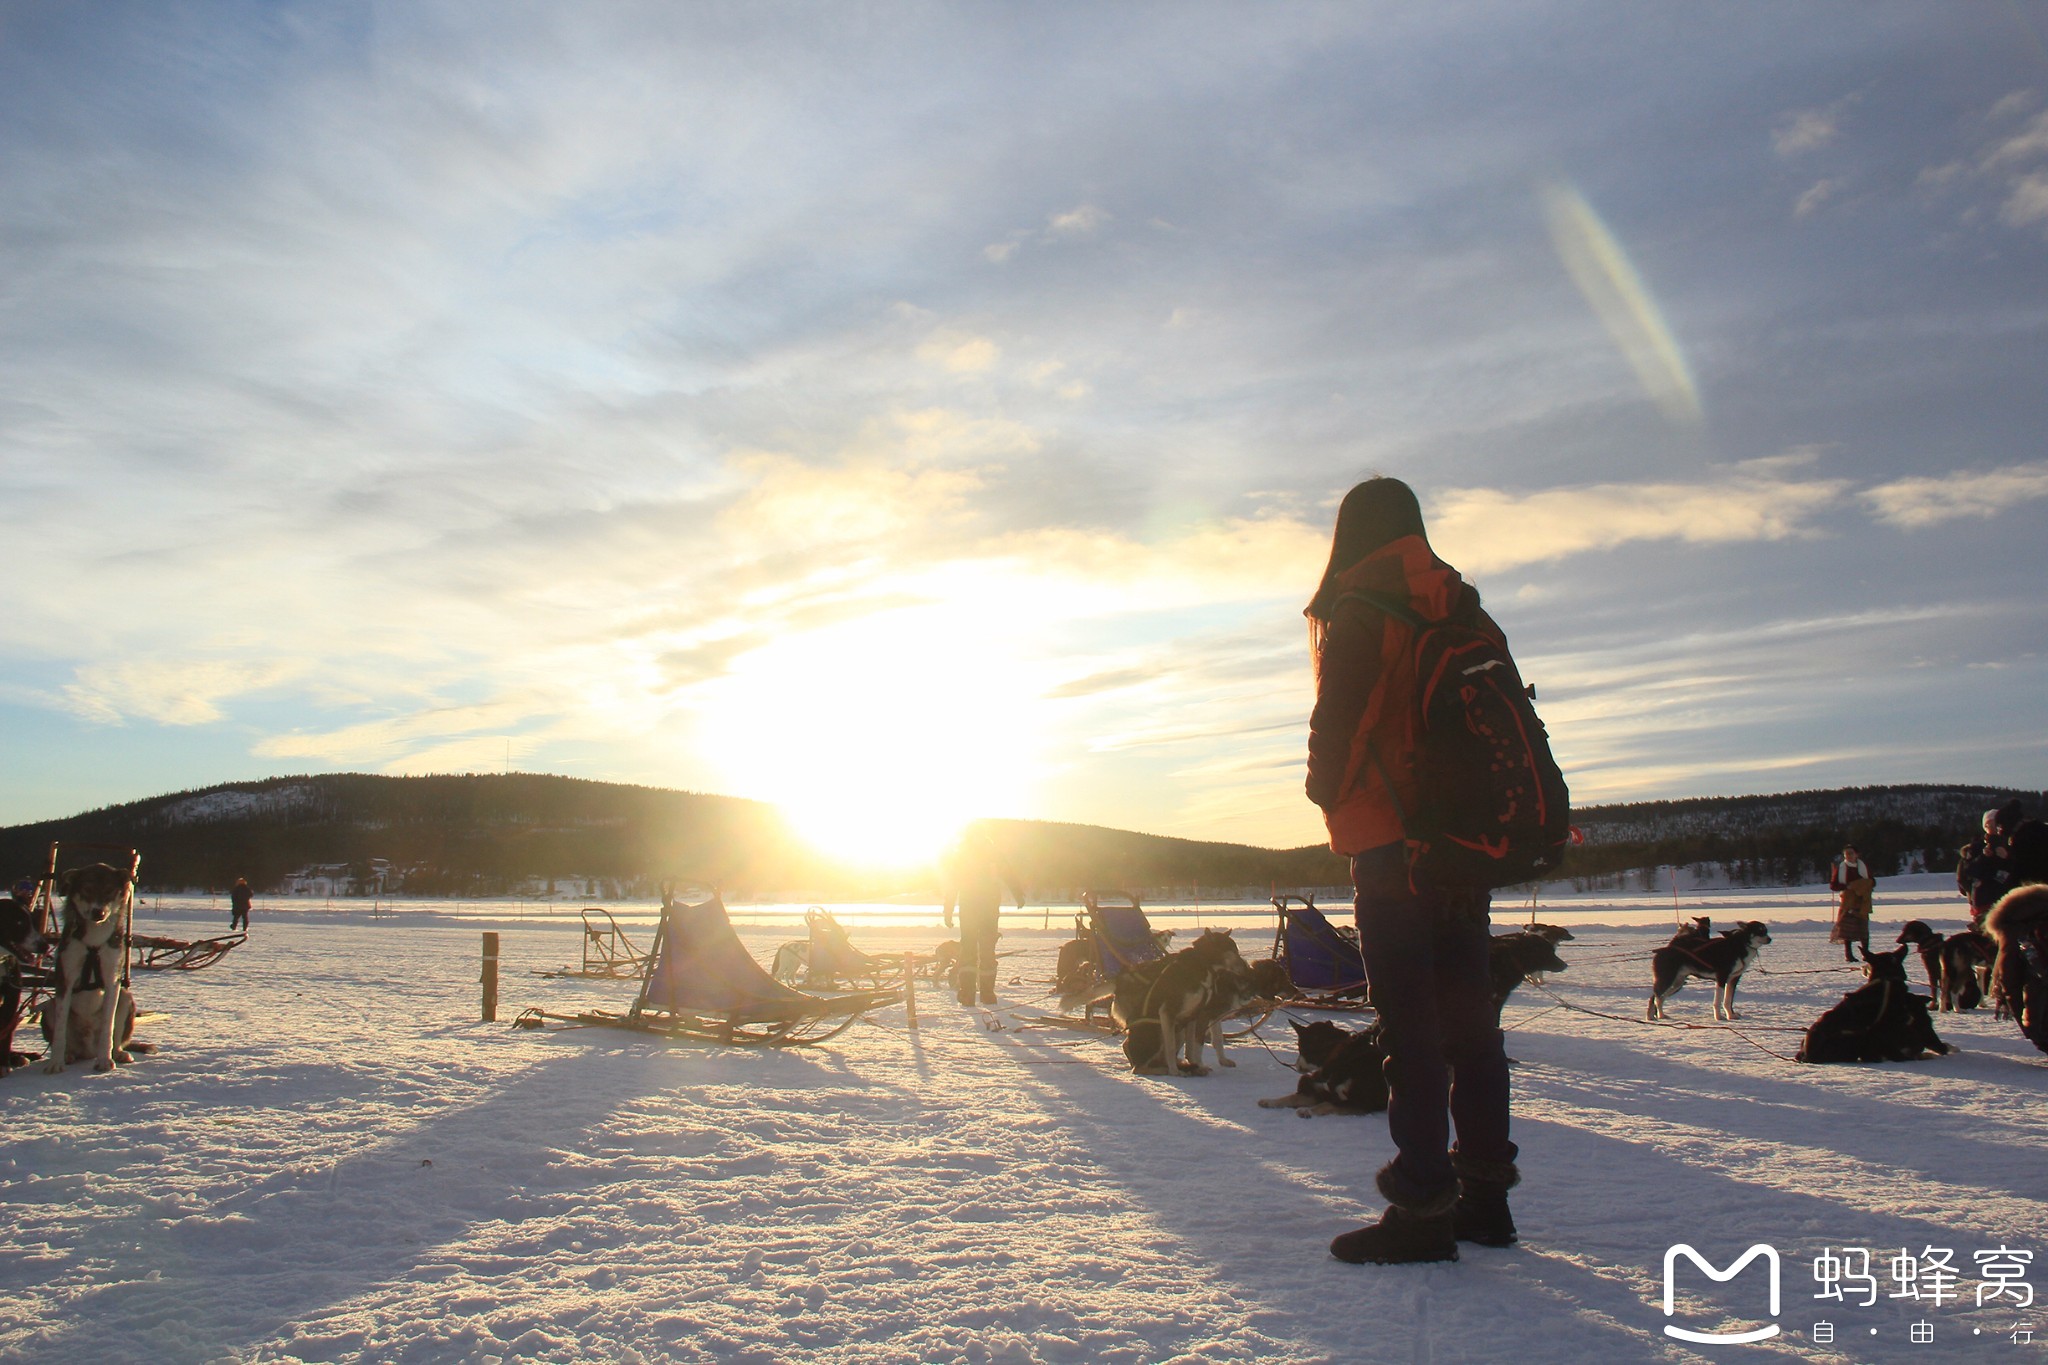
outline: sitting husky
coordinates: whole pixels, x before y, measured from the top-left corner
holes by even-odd
[[[1733,1004],[1735,988],[1742,974],[1758,959],[1760,947],[1772,941],[1765,925],[1759,921],[1749,921],[1723,932],[1719,938],[1697,939],[1683,933],[1652,955],[1653,983],[1646,1016],[1653,1021],[1665,1018],[1664,1001],[1694,976],[1712,976],[1716,982],[1715,1019],[1732,1021],[1738,1018]]]
[[[1228,931],[1206,930],[1186,949],[1118,975],[1111,1016],[1126,1030],[1124,1053],[1138,1074],[1209,1074],[1202,1062],[1204,1038],[1214,1044],[1219,1066],[1235,1066],[1224,1054],[1221,1021],[1251,1002],[1254,996],[1250,969]]]
[[[43,1014],[43,1031],[51,1047],[44,1072],[59,1075],[69,1062],[93,1057],[95,1070],[106,1071],[133,1058],[125,1049],[133,1028],[134,1003],[121,978],[128,948],[122,911],[130,888],[126,876],[107,864],[98,863],[65,871],[56,883],[63,900],[57,950],[55,991]]]
[[[1355,1033],[1324,1019],[1308,1025],[1294,1024],[1299,1060],[1296,1068],[1303,1073],[1292,1095],[1258,1100],[1263,1108],[1293,1108],[1302,1118],[1337,1113],[1362,1114],[1386,1110],[1390,1094],[1384,1072],[1385,1055],[1377,1022]]]
[[[1928,1052],[1943,1056],[1953,1050],[1937,1037],[1929,1015],[1929,998],[1910,993],[1903,960],[1909,949],[1903,945],[1888,953],[1871,954],[1857,945],[1864,957],[1868,981],[1828,1010],[1809,1027],[1796,1059],[1817,1064],[1916,1060]]]
[[[1938,1011],[1973,1010],[1983,999],[1995,947],[1987,936],[1968,929],[1946,937],[1935,931],[1925,922],[1917,919],[1905,923],[1895,942],[1916,946]]]

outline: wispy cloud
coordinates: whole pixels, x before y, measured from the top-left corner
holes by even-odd
[[[1475,572],[1492,572],[1641,541],[1669,541],[1695,545],[1778,541],[1815,533],[1815,521],[1849,487],[1845,480],[1795,476],[1799,462],[1774,459],[1736,466],[1719,479],[1694,484],[1659,482],[1588,485],[1516,493],[1494,489],[1458,489],[1438,495],[1429,508],[1433,539],[1452,561]]]
[[[1895,480],[1860,493],[1878,520],[1911,530],[1967,518],[1988,519],[2026,503],[2048,498],[2048,461],[1981,471],[1957,471],[1941,476],[1917,476]]]
[[[1841,134],[1843,116],[1859,97],[1853,95],[1823,107],[1798,110],[1784,116],[1772,129],[1771,137],[1774,150],[1780,157],[1793,158],[1817,151],[1834,143]]]

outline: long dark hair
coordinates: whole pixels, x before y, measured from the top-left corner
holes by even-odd
[[[1353,487],[1342,500],[1336,518],[1330,557],[1317,589],[1303,613],[1310,619],[1312,639],[1319,635],[1318,627],[1330,620],[1340,593],[1335,580],[1370,554],[1407,535],[1425,535],[1419,504],[1412,489],[1400,479],[1377,475]]]

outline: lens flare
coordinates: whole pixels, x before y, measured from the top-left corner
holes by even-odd
[[[1568,185],[1551,182],[1539,190],[1555,249],[1583,296],[1609,332],[1654,403],[1674,422],[1697,422],[1703,417],[1699,394],[1682,351],[1654,299],[1611,232],[1579,191]]]

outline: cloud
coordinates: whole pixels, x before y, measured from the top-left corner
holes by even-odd
[[[2017,178],[2011,183],[2010,192],[2000,210],[2000,220],[2013,227],[2048,225],[2048,171],[2037,171]]]
[[[1989,519],[2018,504],[2048,498],[2048,461],[1977,472],[1959,471],[1940,477],[1917,476],[1900,479],[1864,491],[1859,495],[1871,505],[1873,515],[1882,522],[1908,529],[1917,529],[1965,518]]]
[[[295,682],[305,670],[288,662],[163,656],[86,664],[77,670],[73,681],[60,688],[59,704],[81,718],[98,724],[119,724],[128,716],[183,727],[212,724],[225,717],[220,705],[230,699]]]
[[[1819,210],[1822,205],[1839,191],[1846,182],[1842,178],[1819,180],[1799,196],[1794,205],[1793,215],[1796,220],[1806,219]]]
[[[1857,97],[1852,96],[1825,107],[1796,111],[1783,117],[1772,130],[1771,137],[1774,149],[1779,157],[1790,158],[1819,150],[1833,143],[1840,134],[1842,115]]]
[[[919,358],[956,374],[983,373],[993,368],[1001,353],[996,344],[985,337],[963,335],[949,332],[936,335],[920,346],[917,353]]]
[[[1083,203],[1070,210],[1053,214],[1049,219],[1047,231],[1052,236],[1077,236],[1090,235],[1099,229],[1111,216],[1096,205]]]
[[[2044,111],[2030,120],[2020,131],[2002,140],[1982,155],[1980,164],[1988,169],[1996,169],[2048,156],[2048,111]]]
[[[1842,480],[1791,477],[1782,460],[1739,465],[1723,479],[1697,484],[1654,482],[1563,487],[1522,494],[1483,488],[1455,489],[1434,497],[1428,519],[1433,540],[1448,560],[1467,572],[1497,571],[1633,542],[1667,540],[1696,545],[1782,540],[1814,534],[1814,522],[1849,486]]]

